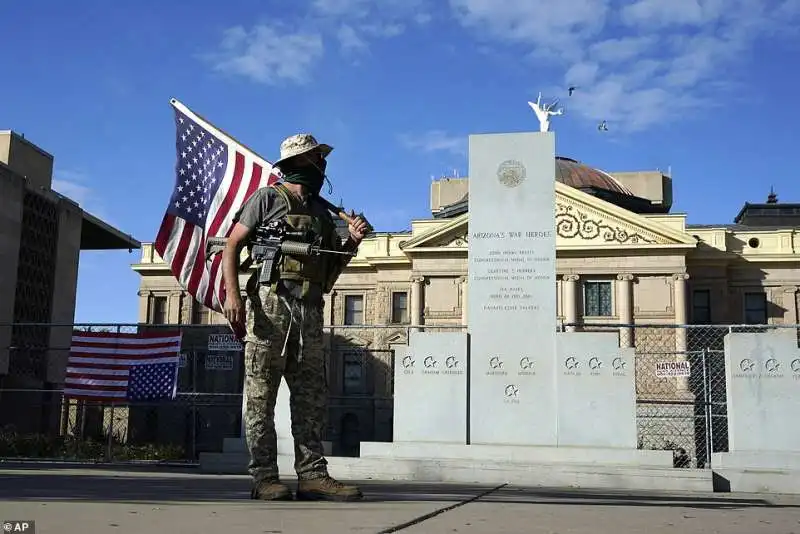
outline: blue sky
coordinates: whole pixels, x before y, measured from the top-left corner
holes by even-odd
[[[471,133],[536,130],[539,124],[527,104],[541,90],[546,97],[559,97],[567,112],[553,121],[558,153],[608,171],[672,169],[676,212],[686,212],[690,223],[729,223],[745,201],[763,202],[773,185],[781,201],[800,201],[800,187],[796,176],[798,105],[800,2],[796,0],[558,0],[332,0],[192,2],[111,2],[96,0],[17,2],[1,1],[0,33],[4,38],[3,82],[0,86],[0,129],[14,129],[55,156],[55,189],[144,243],[154,239],[174,182],[174,122],[168,99],[175,97],[270,160],[277,157],[280,140],[294,132],[309,131],[335,147],[327,172],[335,187],[330,199],[364,212],[379,231],[406,229],[411,219],[428,215],[431,176],[467,175],[467,136]],[[138,251],[83,252],[80,265],[76,322],[136,322],[138,278],[129,267],[140,257]],[[565,94],[568,85],[580,86],[571,99]],[[600,120],[608,121],[609,132],[596,130]]]

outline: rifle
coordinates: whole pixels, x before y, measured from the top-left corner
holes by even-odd
[[[354,256],[354,252],[328,250],[320,247],[320,237],[313,241],[310,235],[304,232],[289,230],[285,221],[275,220],[267,224],[257,227],[250,242],[250,255],[240,266],[240,270],[245,270],[254,262],[260,262],[259,283],[266,284],[270,283],[274,268],[279,259],[281,254],[300,255],[310,256],[324,253]],[[223,237],[212,237],[207,240],[206,251],[206,260],[225,249],[227,238]]]
[[[283,233],[283,238],[290,237],[286,235],[287,230],[275,224],[270,232],[264,227],[257,227],[255,231],[255,236],[252,242],[255,243],[260,239],[264,241],[265,246],[274,246],[274,239]],[[222,252],[226,246],[227,238],[223,237],[211,237],[207,239],[206,250],[206,260],[210,259],[213,255]],[[349,224],[352,222],[352,217],[344,211],[320,195],[316,195],[316,199],[322,203],[325,208],[337,215],[340,219]],[[318,248],[320,247],[305,248],[302,250],[295,248],[295,242],[289,241],[287,246],[293,250],[280,252],[287,252],[291,254],[316,254],[325,252],[352,255],[356,254],[331,251]],[[258,260],[252,257],[254,252],[251,252],[251,256],[240,265],[240,270],[246,270],[253,262]],[[374,228],[368,223],[367,234],[374,232]],[[303,239],[308,236],[291,236]],[[305,247],[308,245],[303,242],[301,246]],[[262,249],[258,249],[259,253]]]

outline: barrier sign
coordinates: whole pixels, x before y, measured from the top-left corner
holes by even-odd
[[[208,339],[208,351],[239,351],[243,350],[242,344],[239,342],[234,334],[209,334]]]
[[[656,362],[656,376],[660,378],[677,377],[689,377],[691,370],[689,361],[671,361],[667,362]]]
[[[225,352],[221,353],[208,353],[205,357],[205,370],[222,370],[229,371],[233,369],[233,359],[235,355],[229,352]]]

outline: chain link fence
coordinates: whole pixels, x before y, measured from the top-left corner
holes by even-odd
[[[98,325],[14,324],[0,327],[0,339],[11,339],[10,344],[0,345],[0,459],[51,459],[97,462],[127,462],[196,463],[201,452],[220,452],[226,438],[241,437],[242,389],[244,374],[242,349],[225,325]],[[326,357],[330,390],[328,439],[336,442],[335,452],[344,455],[358,455],[358,442],[367,439],[390,440],[392,433],[393,352],[387,343],[406,342],[408,327],[342,327],[326,327]],[[122,333],[172,331],[180,329],[181,340],[176,399],[168,401],[104,402],[71,398],[64,394],[64,380],[73,331]]]
[[[219,452],[225,438],[240,437],[243,371],[241,348],[230,344],[226,325],[36,325],[0,326],[0,339],[10,339],[12,343],[0,347],[0,458],[40,458],[103,462],[196,462],[201,452]],[[653,325],[561,324],[556,330],[615,332],[621,346],[634,349],[639,448],[672,450],[677,468],[710,468],[711,453],[728,451],[724,350],[724,336],[730,332],[757,332],[781,328],[799,328],[795,325]],[[394,345],[406,343],[410,326],[338,326],[327,328],[327,359],[330,394],[329,421],[326,439],[334,443],[334,455],[357,456],[360,441],[390,441],[392,436]],[[65,398],[63,391],[64,374],[73,330],[127,332],[180,328],[183,333],[176,400],[164,402],[139,402],[119,405]],[[423,326],[428,332],[464,330],[458,326]],[[2,337],[4,327],[11,335]]]

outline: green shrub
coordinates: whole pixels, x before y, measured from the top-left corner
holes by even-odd
[[[72,436],[56,436],[44,434],[21,434],[10,428],[0,429],[0,458],[31,458],[73,460],[105,460],[108,447],[107,441],[94,440],[90,438],[82,439]],[[174,461],[186,459],[183,447],[169,444],[154,444],[136,445],[120,443],[115,439],[111,446],[112,459],[117,461],[134,460]]]

